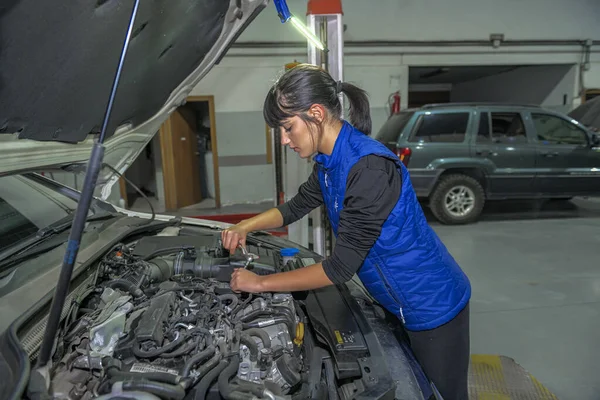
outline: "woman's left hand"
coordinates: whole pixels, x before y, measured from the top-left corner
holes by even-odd
[[[240,268],[239,269],[235,269],[232,275],[230,283],[231,289],[235,292],[243,292],[256,293],[262,291],[262,277],[246,269]]]

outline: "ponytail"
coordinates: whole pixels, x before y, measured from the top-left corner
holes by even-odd
[[[300,64],[285,72],[270,89],[264,101],[263,110],[264,119],[271,128],[281,127],[282,121],[293,116],[298,116],[308,122],[314,122],[305,112],[314,104],[320,104],[327,108],[332,118],[341,118],[342,110],[339,94],[344,93],[348,99],[349,107],[349,122],[358,130],[367,135],[371,134],[372,125],[368,97],[365,91],[352,84],[334,80],[328,72],[318,66],[307,64]]]
[[[349,121],[355,128],[367,135],[371,135],[372,123],[370,112],[370,107],[368,97],[365,91],[354,85],[343,81],[341,84],[340,92],[344,93],[348,99],[349,103]]]

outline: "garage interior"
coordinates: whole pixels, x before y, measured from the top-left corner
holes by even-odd
[[[508,201],[487,203],[482,219],[477,224],[455,227],[440,225],[422,204],[430,223],[469,277],[474,288],[472,304],[471,337],[472,369],[480,371],[471,375],[470,388],[473,399],[520,399],[530,389],[532,399],[597,399],[600,390],[594,363],[600,355],[594,333],[600,329],[600,272],[595,249],[600,238],[600,200],[593,198],[577,198],[566,202],[534,201]],[[460,43],[437,47],[435,42],[419,44],[398,42],[395,47],[365,51],[357,40],[398,40],[401,34],[381,30],[377,39],[362,31],[364,38],[353,35],[345,44],[344,66],[346,79],[365,87],[370,96],[375,132],[391,113],[385,100],[397,92],[401,99],[400,109],[416,108],[433,103],[469,103],[484,102],[535,105],[565,113],[593,97],[595,88],[600,86],[600,64],[585,65],[585,58],[600,61],[596,47],[587,55],[584,49],[559,42],[553,47],[542,41],[496,49],[491,45],[477,44],[467,49]],[[267,83],[281,72],[286,63],[307,60],[302,51],[273,41],[258,30],[250,28],[238,41],[230,53],[192,93],[215,94],[217,136],[229,159],[221,170],[221,176],[237,186],[239,193],[261,193],[252,198],[236,199],[223,192],[223,207],[211,209],[182,208],[174,214],[236,223],[280,203],[276,175],[284,174],[285,199],[289,199],[306,176],[294,155],[282,148],[285,167],[280,172],[269,160],[276,145],[272,131],[265,139],[260,107]],[[511,375],[509,368],[535,377],[526,389],[486,388],[486,374]],[[272,233],[315,247],[311,234],[314,214],[304,220],[308,227],[292,226]],[[344,18],[349,32],[356,32],[360,12],[368,12],[359,1],[344,1]],[[224,92],[219,85],[225,76],[239,83]],[[490,4],[468,4],[488,16]],[[585,35],[600,37],[598,26],[589,27]],[[551,29],[540,35],[558,39]],[[543,28],[545,18],[539,16],[536,27]],[[401,9],[405,6],[386,3],[385,7]],[[248,132],[253,132],[256,143],[249,143]],[[252,41],[262,41],[259,50],[253,48]],[[407,37],[417,37],[405,27]],[[289,32],[282,32],[282,38],[289,38]],[[240,163],[230,161],[235,154]],[[241,59],[247,62],[243,67],[238,64]],[[243,136],[237,131],[243,126]]]
[[[272,3],[236,40],[227,53],[189,93],[184,104],[178,106],[123,175],[142,190],[143,196],[122,178],[105,200],[128,211],[170,215],[235,224],[292,199],[313,168],[313,161],[300,160],[292,150],[280,144],[281,134],[265,125],[262,108],[266,92],[289,63],[329,60],[329,72],[368,91],[374,136],[393,114],[433,104],[486,104],[531,105],[565,115],[600,96],[600,1],[530,0],[501,5],[490,0],[463,0],[381,1],[379,9],[362,0],[344,0],[342,14],[323,14],[343,22],[342,36],[324,33],[328,41],[343,48],[342,56],[319,54],[294,29],[275,18]],[[478,222],[462,225],[441,224],[433,215],[426,200],[420,202],[430,224],[466,274],[472,284],[470,340],[471,364],[469,387],[471,400],[599,400],[600,384],[597,369],[600,351],[597,339],[600,328],[600,196],[574,196],[568,199],[495,200],[487,202]],[[268,232],[328,257],[335,243],[324,213],[317,209],[295,224]],[[82,187],[83,172],[53,170],[43,174],[79,191]],[[305,18],[307,2],[289,2],[291,11]],[[591,171],[600,187],[600,155]],[[466,19],[465,10],[474,14]]]
[[[458,66],[447,66],[409,67],[409,88],[408,107],[418,107],[432,103],[491,102],[541,105],[545,107],[559,111],[568,112],[573,101],[574,85],[577,65],[524,65]]]

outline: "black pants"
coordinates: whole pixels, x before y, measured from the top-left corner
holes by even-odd
[[[469,303],[454,319],[439,327],[424,331],[407,331],[413,352],[430,380],[434,383],[444,400],[468,400],[468,371],[470,356],[469,315]]]

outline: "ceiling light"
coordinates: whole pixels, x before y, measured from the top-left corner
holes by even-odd
[[[301,22],[298,18],[292,15],[287,5],[286,0],[274,0],[274,4],[275,4],[278,15],[282,23],[290,21],[295,28],[313,45],[317,48],[321,50],[325,50],[325,47],[321,40],[308,29],[305,24]]]

